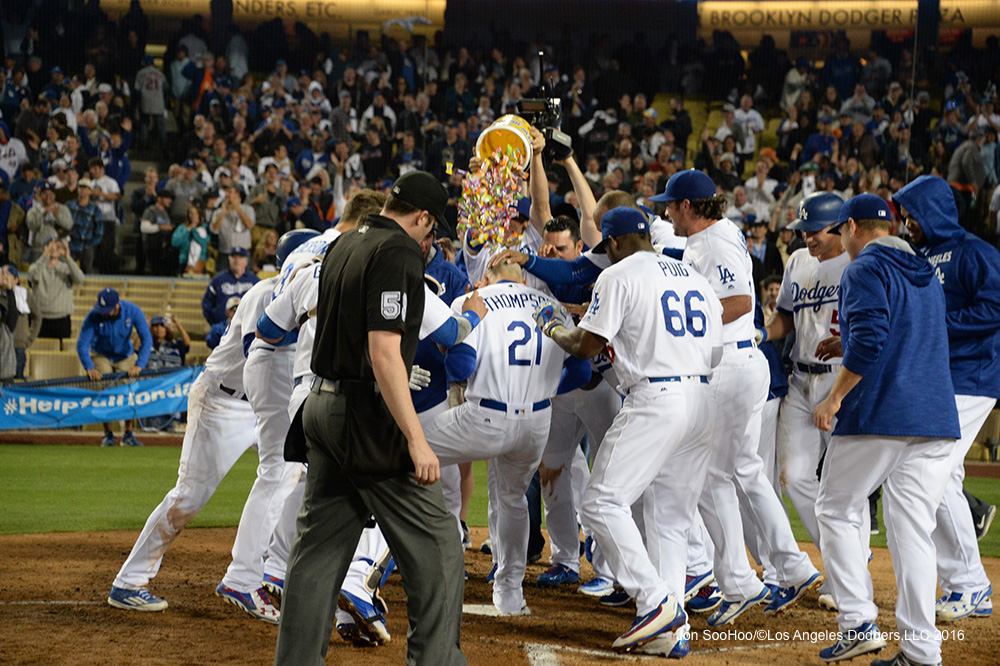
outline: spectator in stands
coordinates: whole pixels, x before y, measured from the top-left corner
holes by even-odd
[[[46,181],[42,181],[40,197],[28,211],[26,217],[27,229],[33,234],[32,253],[30,260],[41,255],[44,245],[50,237],[54,235],[60,238],[68,238],[73,228],[73,218],[68,208],[64,205],[56,202],[54,187]]]
[[[269,228],[255,246],[251,260],[251,270],[256,273],[265,270],[273,271],[277,269],[277,259],[276,255],[278,236],[277,231]]]
[[[171,245],[177,250],[179,263],[178,273],[186,277],[205,273],[208,256],[208,248],[211,238],[200,207],[192,204],[188,209],[187,218],[184,224],[176,226],[171,237]]]
[[[145,147],[149,145],[148,140],[151,129],[155,129],[161,151],[166,151],[167,145],[165,115],[166,110],[167,84],[166,78],[161,70],[155,66],[153,56],[147,54],[143,59],[143,66],[136,75],[135,88],[140,100],[139,109],[140,116],[139,145]]]
[[[284,221],[281,229],[282,233],[295,229],[312,229],[321,233],[327,229],[328,225],[313,207],[309,206],[298,197],[292,196],[287,199],[284,215]]]
[[[252,206],[255,216],[254,232],[258,237],[268,229],[274,229],[278,226],[285,203],[285,193],[278,185],[278,169],[276,164],[272,163],[265,166],[261,179],[250,191],[247,200]]]
[[[744,223],[752,235],[754,242],[750,254],[762,263],[765,275],[783,275],[783,265],[780,254],[775,242],[777,234],[769,231],[767,219],[761,219],[752,214],[744,217]]]
[[[873,111],[876,105],[875,99],[868,93],[865,85],[860,83],[856,85],[852,96],[844,101],[839,110],[841,114],[845,113],[850,114],[851,120],[857,122],[866,123],[872,119]]]
[[[105,375],[115,372],[127,372],[130,378],[135,378],[148,364],[152,346],[152,339],[145,315],[139,307],[127,301],[120,300],[118,291],[107,287],[99,293],[94,307],[87,315],[82,325],[77,342],[77,354],[91,381],[98,381]],[[133,419],[126,419],[124,423],[124,431],[120,442],[120,446],[142,446],[132,432]],[[104,424],[105,432],[100,446],[115,446],[111,423]],[[133,330],[138,336],[141,344],[137,352],[134,348],[132,341]]]
[[[962,214],[961,223],[968,229],[975,229],[978,225],[979,211],[977,207],[977,200],[981,195],[986,179],[986,172],[981,153],[986,140],[985,131],[976,127],[969,132],[968,137],[955,151],[949,162],[946,179],[960,195],[965,205],[959,204],[959,209]]]
[[[225,320],[225,310],[228,299],[232,296],[241,296],[259,281],[255,274],[247,272],[248,260],[248,252],[244,249],[238,246],[228,257],[229,268],[219,273],[210,281],[202,300],[203,315],[209,324],[215,324]]]
[[[749,163],[753,158],[756,150],[757,138],[767,127],[759,111],[753,108],[753,98],[749,95],[743,95],[740,100],[740,107],[734,111],[733,117],[736,124],[741,128],[744,138],[743,142],[737,144],[737,150],[741,155],[743,163]]]
[[[13,292],[18,314],[17,322],[14,331],[14,344],[16,363],[15,379],[25,379],[24,371],[26,362],[26,351],[38,337],[42,319],[37,304],[31,291],[20,285],[19,270],[12,264],[8,264],[1,269],[13,278]]]
[[[91,195],[93,184],[89,177],[79,180],[77,189],[78,198],[69,201],[66,205],[73,219],[73,225],[70,236],[69,245],[72,258],[79,262],[84,274],[94,274],[94,258],[96,249],[100,246],[104,231],[104,226],[101,216],[101,212],[91,200]]]
[[[71,260],[68,244],[53,234],[44,245],[43,254],[29,267],[29,278],[42,318],[42,322],[38,337],[63,339],[72,337],[71,316],[74,312],[73,293],[73,285],[83,284],[85,278],[83,273],[75,262]]]
[[[9,272],[6,266],[0,269],[0,381],[6,381],[14,378],[17,373],[17,357],[15,349],[14,333],[20,317],[15,291],[16,283],[15,277]]]
[[[4,180],[0,177],[0,261],[18,264],[21,260],[22,248],[19,234],[24,228],[25,214],[23,208],[14,201]]]
[[[118,211],[118,205],[121,199],[121,189],[117,181],[106,174],[104,162],[98,156],[88,160],[88,167],[93,185],[91,197],[100,210],[104,228],[101,245],[96,253],[95,263],[99,272],[107,274],[115,273],[115,244],[117,227],[120,223]]]
[[[391,167],[391,177],[396,178],[412,170],[423,170],[425,167],[425,159],[423,151],[416,146],[416,140],[413,132],[405,132],[400,146],[397,150],[392,160]]]
[[[171,240],[174,229],[169,213],[173,197],[171,190],[164,186],[156,190],[156,202],[144,210],[140,220],[140,230],[143,248],[145,253],[149,258],[153,275],[167,276],[174,274],[176,263],[171,247]]]
[[[427,157],[428,171],[434,175],[442,182],[447,182],[448,178],[447,168],[450,163],[453,170],[459,169],[463,170],[468,169],[469,160],[472,156],[472,150],[468,143],[459,138],[457,122],[451,121],[446,125],[445,137],[432,144]],[[369,176],[368,181],[373,184],[377,179]]]
[[[198,176],[197,163],[192,159],[187,159],[181,164],[182,170],[179,176],[170,178],[166,185],[173,195],[173,199],[170,209],[170,216],[175,227],[183,224],[187,217],[187,208],[197,201],[206,193],[207,188]]]
[[[212,325],[206,337],[206,346],[210,349],[215,349],[218,345],[222,337],[228,328],[229,324],[232,319],[241,300],[239,296],[231,296],[226,301],[225,308],[225,320]]]
[[[0,118],[0,169],[8,182],[13,181],[19,167],[29,161],[28,153],[23,142],[19,139],[10,135],[10,131],[6,123]]]
[[[905,123],[900,123],[896,126],[894,136],[888,141],[884,158],[884,166],[890,177],[895,177],[905,182],[919,176],[925,170],[927,157],[927,153],[924,147],[911,137],[909,125]]]
[[[169,313],[163,316],[154,316],[150,322],[150,330],[152,345],[147,366],[148,370],[158,370],[166,368],[179,368],[185,366],[185,357],[190,349],[191,343],[190,337],[174,313]]]
[[[231,183],[223,188],[224,198],[219,208],[210,219],[210,230],[213,234],[217,234],[219,239],[219,253],[221,258],[239,249],[243,250],[245,257],[252,246],[251,231],[255,224],[255,213],[252,207],[242,202],[239,186]]]
[[[960,145],[967,135],[967,130],[965,124],[961,122],[958,105],[955,100],[950,100],[945,104],[943,116],[937,124],[932,132],[932,138],[935,142],[941,140],[950,151],[954,151]]]

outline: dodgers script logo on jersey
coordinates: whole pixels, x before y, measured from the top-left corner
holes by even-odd
[[[802,286],[796,282],[790,282],[789,286],[793,302],[793,313],[805,308],[810,309],[814,312],[819,312],[824,304],[838,303],[840,288],[839,284],[824,285],[818,282],[811,285]]]

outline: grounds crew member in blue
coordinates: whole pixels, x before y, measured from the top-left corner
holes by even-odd
[[[116,290],[107,287],[99,293],[94,307],[87,315],[82,325],[77,342],[77,354],[91,381],[100,380],[103,375],[115,372],[127,372],[130,378],[135,378],[147,366],[152,346],[152,338],[145,316],[139,307],[127,301],[120,300]],[[132,432],[133,419],[126,419],[124,423],[124,432],[120,442],[121,446],[142,446]],[[114,437],[110,423],[104,423],[105,431],[101,446],[114,446]],[[131,339],[133,328],[140,338],[140,349],[135,351]]]
[[[935,517],[952,473],[950,458],[960,431],[949,364],[944,292],[931,264],[907,243],[889,234],[892,215],[887,203],[876,195],[862,194],[844,204],[833,232],[840,233],[851,262],[843,272],[838,307],[844,361],[828,397],[815,408],[814,419],[817,428],[834,431],[823,464],[816,510],[824,565],[839,612],[840,640],[818,654],[823,661],[840,661],[883,649],[887,645],[876,624],[878,611],[866,562],[862,512],[869,508],[865,499],[881,484],[889,550],[892,554],[898,592],[896,615],[902,650],[890,659],[872,661],[873,666],[903,666],[941,663],[941,637],[935,626]]]
[[[409,627],[406,663],[421,666],[464,666],[467,662],[459,646],[464,581],[462,544],[454,520],[444,507],[438,460],[428,445],[410,397],[409,372],[414,358],[424,306],[423,258],[418,244],[437,222],[444,223],[448,195],[444,187],[428,172],[411,171],[395,181],[380,215],[372,215],[329,247],[321,269],[315,335],[311,368],[316,377],[302,410],[308,468],[303,502],[286,577],[275,660],[276,666],[317,666],[324,663],[333,625],[333,607],[363,529],[373,513],[398,564],[407,598]]]
[[[928,258],[944,290],[951,369],[962,435],[950,458],[951,475],[943,502],[937,511],[937,526],[933,534],[936,549],[939,583],[944,594],[938,601],[936,613],[939,620],[952,621],[971,616],[988,617],[992,614],[991,587],[982,564],[970,509],[962,490],[965,456],[1000,395],[1000,251],[960,227],[957,208],[948,183],[937,176],[920,176],[898,192],[894,198],[905,221],[913,244]]]

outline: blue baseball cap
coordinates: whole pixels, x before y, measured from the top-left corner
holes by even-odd
[[[11,263],[9,263],[4,266],[7,268],[9,274],[16,278],[20,277],[19,276],[19,272],[16,266]]]
[[[956,100],[949,100],[945,105],[944,110],[947,111],[956,110],[958,109],[958,105]]]
[[[246,248],[240,247],[235,247],[231,249],[230,256],[237,255],[237,256],[248,257],[248,252]]]
[[[516,209],[517,217],[521,217],[526,220],[530,219],[531,197],[522,197],[515,205],[510,208],[515,211]]]
[[[604,254],[609,238],[631,233],[649,232],[649,223],[645,215],[637,209],[629,207],[618,207],[605,212],[601,219],[602,241],[593,248],[593,253]]]
[[[650,197],[650,201],[663,203],[681,200],[695,200],[710,199],[716,195],[716,185],[707,175],[700,171],[693,169],[678,172],[671,177],[667,184],[664,193]]]
[[[111,315],[119,302],[119,295],[117,291],[111,288],[104,288],[98,295],[95,307],[94,309],[101,315]]]
[[[165,317],[161,316],[154,316],[150,322],[150,326],[161,325],[166,327],[167,325]]]
[[[293,207],[301,204],[301,200],[298,197],[292,196],[286,199],[285,210],[289,210]]]
[[[185,168],[197,169],[197,166],[194,160],[190,159],[187,159],[182,162],[182,167]]]
[[[877,195],[866,193],[854,197],[843,204],[840,210],[837,223],[832,227],[828,233],[840,234],[839,227],[850,219],[859,220],[884,220],[891,223],[893,217],[892,210],[887,202]]]

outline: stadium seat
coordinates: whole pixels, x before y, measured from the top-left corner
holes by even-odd
[[[31,380],[37,381],[70,377],[78,377],[84,374],[83,368],[76,353],[72,352],[42,351],[36,352],[29,350]]]
[[[35,341],[29,349],[34,352],[49,351],[60,351],[60,340],[56,338],[40,338],[35,340]]]

